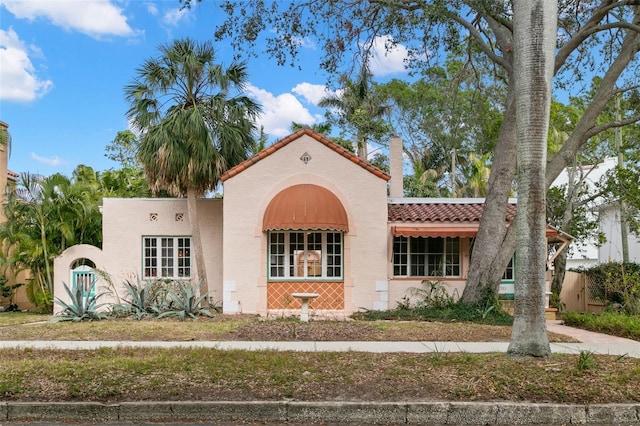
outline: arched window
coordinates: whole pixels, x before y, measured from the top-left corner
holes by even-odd
[[[344,233],[348,232],[348,222],[346,212],[337,197],[326,189],[316,185],[302,184],[287,188],[275,196],[265,211],[262,229],[268,233],[268,274],[270,279],[308,279],[313,280],[342,279],[343,271],[343,247]]]

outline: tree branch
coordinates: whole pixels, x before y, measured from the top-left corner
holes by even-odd
[[[554,75],[563,66],[570,55],[590,36],[596,33],[614,28],[627,28],[631,31],[640,32],[640,27],[636,24],[620,23],[600,25],[598,23],[613,9],[627,5],[636,5],[640,3],[636,0],[614,2],[611,0],[604,0],[585,24],[577,33],[572,36],[568,42],[557,51],[555,64]]]
[[[615,90],[615,84],[622,73],[640,49],[640,33],[628,32],[625,36],[620,52],[603,77],[592,101],[578,122],[574,131],[554,158],[547,164],[547,187],[549,187],[562,170],[571,162],[575,152],[594,134],[591,123],[595,123],[597,118],[611,99]],[[634,21],[638,21],[640,17],[640,10],[636,10]]]
[[[640,113],[635,115],[624,120],[606,123],[602,125],[592,127],[586,134],[586,138],[590,138],[602,132],[610,129],[615,128],[623,127],[629,125],[634,124],[640,120]]]
[[[481,34],[471,23],[457,15],[451,13],[450,17],[451,19],[467,29],[478,45],[479,48],[493,61],[504,68],[510,71],[511,67],[509,62],[505,60],[505,58],[501,56],[496,54],[494,50],[486,43]]]

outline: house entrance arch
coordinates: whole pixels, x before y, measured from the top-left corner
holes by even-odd
[[[71,270],[71,275],[70,279],[72,292],[75,292],[79,287],[82,291],[83,297],[88,297],[95,296],[96,279],[95,264],[91,261],[87,259],[81,259],[75,262]]]

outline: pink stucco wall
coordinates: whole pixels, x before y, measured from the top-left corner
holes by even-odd
[[[142,275],[143,260],[142,255],[142,237],[147,236],[190,236],[191,232],[187,215],[187,199],[169,199],[165,198],[149,199],[141,199],[105,198],[103,202],[103,246],[102,250],[88,246],[74,246],[65,251],[55,262],[55,286],[54,293],[56,297],[65,297],[62,281],[68,282],[70,265],[73,261],[84,257],[93,261],[97,268],[108,274],[116,290],[123,294],[121,285],[126,279],[135,280]],[[209,295],[213,301],[221,300],[222,290],[222,199],[200,199],[197,204],[199,216],[201,220],[200,227],[208,277]],[[101,280],[98,290],[112,290]],[[115,301],[116,297],[104,297],[103,302]],[[192,251],[192,267],[195,268],[195,258]]]
[[[267,277],[266,265],[267,245],[266,233],[261,230],[264,212],[272,198],[281,191],[292,185],[306,183],[322,186],[336,195],[346,210],[349,221],[349,232],[345,235],[344,256],[345,315],[362,307],[372,309],[378,295],[375,290],[376,283],[387,282],[386,260],[387,256],[387,185],[385,181],[310,137],[304,134],[300,139],[283,147],[224,183],[224,223],[223,246],[225,261],[223,282],[226,289],[225,312],[266,313]],[[300,159],[306,153],[312,158],[306,163]]]

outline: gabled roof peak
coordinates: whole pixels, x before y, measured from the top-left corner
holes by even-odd
[[[385,181],[389,181],[391,177],[386,173],[360,158],[356,155],[343,147],[335,143],[325,136],[307,128],[303,128],[281,139],[258,153],[251,158],[246,160],[225,172],[221,177],[222,182],[236,175],[277,151],[283,147],[305,135],[309,136],[319,142],[356,164]]]

